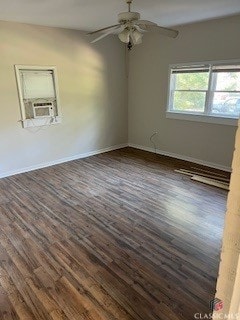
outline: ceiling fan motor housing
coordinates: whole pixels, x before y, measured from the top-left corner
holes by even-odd
[[[140,19],[140,14],[136,12],[125,12],[118,14],[118,19],[119,23],[121,23],[131,21],[135,21]]]

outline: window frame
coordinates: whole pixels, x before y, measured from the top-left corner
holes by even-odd
[[[231,115],[217,114],[211,113],[211,106],[210,101],[212,101],[213,96],[215,92],[220,92],[213,89],[213,74],[212,67],[219,66],[223,66],[240,65],[240,60],[222,60],[220,61],[207,61],[173,64],[169,64],[168,77],[168,94],[167,99],[166,118],[172,119],[193,121],[210,123],[230,125],[237,126],[239,117],[232,117]],[[199,67],[206,68],[208,65],[210,72],[209,77],[209,81],[207,91],[203,90],[184,90],[188,92],[194,91],[201,92],[206,92],[206,95],[204,112],[195,112],[175,110],[172,109],[173,95],[174,92],[173,87],[174,83],[172,80],[172,70],[177,69],[186,68],[193,69]],[[181,91],[180,89],[175,91]],[[240,91],[235,91],[239,93]]]
[[[58,85],[57,70],[55,66],[50,66],[28,65],[14,65],[15,72],[16,78],[18,95],[20,107],[21,115],[21,120],[23,128],[34,127],[55,125],[61,123],[62,121],[62,112],[60,104],[59,93]],[[46,124],[46,119],[42,118],[36,119],[37,118],[31,119],[26,118],[26,113],[22,88],[21,75],[20,75],[22,70],[30,71],[34,70],[39,71],[51,71],[53,75],[53,82],[55,93],[55,97],[58,115],[55,117],[55,121],[47,123]]]

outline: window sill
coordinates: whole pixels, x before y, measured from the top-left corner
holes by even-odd
[[[184,120],[191,121],[208,123],[219,124],[234,126],[238,126],[238,119],[236,118],[229,118],[211,115],[193,114],[180,113],[180,112],[167,111],[166,114],[166,118],[171,119]]]
[[[41,120],[40,118],[36,119],[28,119],[22,120],[23,129],[24,128],[32,127],[49,126],[58,124],[62,122],[62,120],[60,116],[55,117],[57,118],[53,117],[55,118],[51,121],[51,117],[43,117]]]

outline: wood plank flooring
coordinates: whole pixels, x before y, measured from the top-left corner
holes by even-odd
[[[172,171],[177,168],[186,167],[187,163],[128,148],[7,178],[0,180],[0,320],[35,320],[60,320],[192,320],[194,313],[210,313],[209,301],[214,297],[218,268],[227,192],[213,187],[194,182],[187,177]]]

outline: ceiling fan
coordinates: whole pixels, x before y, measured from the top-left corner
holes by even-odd
[[[142,37],[145,32],[158,32],[158,33],[169,37],[176,38],[178,35],[178,31],[162,27],[153,22],[145,20],[140,20],[140,14],[136,12],[131,12],[131,5],[133,0],[126,0],[128,7],[128,12],[123,12],[118,15],[118,24],[111,26],[103,28],[99,30],[88,33],[88,35],[94,35],[102,32],[102,35],[92,41],[91,43],[94,43],[102,39],[111,34],[118,34],[119,40],[127,44],[127,49],[131,50],[133,46],[142,43]]]

